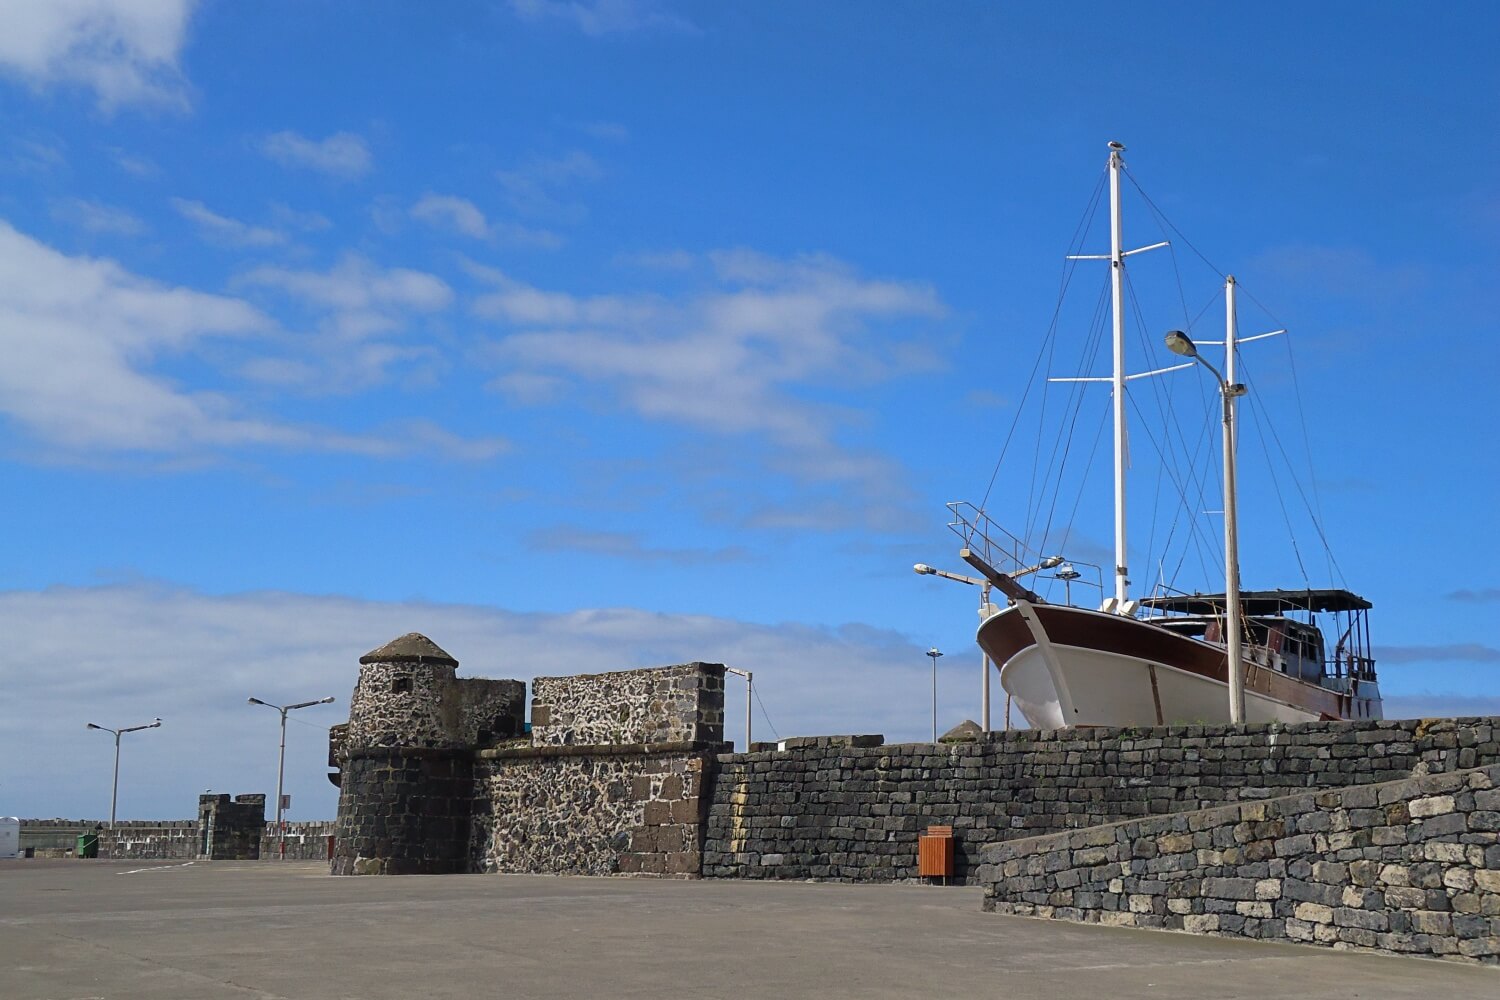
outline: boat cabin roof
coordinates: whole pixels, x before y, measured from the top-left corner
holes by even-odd
[[[1240,596],[1244,614],[1255,616],[1275,616],[1290,610],[1298,610],[1316,613],[1368,610],[1373,607],[1369,601],[1349,591],[1340,589],[1241,591]],[[1198,615],[1222,614],[1226,603],[1224,594],[1201,594],[1146,597],[1140,601],[1142,605],[1156,610]]]

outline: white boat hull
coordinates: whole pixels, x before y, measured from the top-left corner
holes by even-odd
[[[1000,682],[1031,727],[1048,729],[1075,726],[1133,727],[1182,724],[1213,725],[1230,723],[1226,661],[1224,647],[1176,634],[1149,622],[1102,612],[1019,601],[981,624],[977,640],[1000,668]],[[1313,721],[1323,719],[1379,717],[1380,696],[1373,684],[1360,684],[1349,690],[1332,690],[1246,662],[1246,723]]]
[[[1065,679],[1068,700],[1059,695],[1051,670],[1036,646],[1019,653],[1000,669],[1000,683],[1032,728],[1048,729],[1082,725],[1115,727],[1184,724],[1228,724],[1228,684],[1127,655],[1056,645],[1052,647]],[[1298,722],[1318,720],[1320,714],[1247,692],[1245,704],[1247,722]]]

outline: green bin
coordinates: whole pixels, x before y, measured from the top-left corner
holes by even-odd
[[[79,834],[77,839],[75,856],[79,858],[98,858],[99,838],[96,833]]]

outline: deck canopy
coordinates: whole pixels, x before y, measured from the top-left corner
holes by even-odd
[[[1252,616],[1274,616],[1290,611],[1305,611],[1315,613],[1360,611],[1372,609],[1371,603],[1358,595],[1343,589],[1242,591],[1240,596],[1243,613]],[[1141,599],[1141,605],[1154,610],[1196,615],[1223,615],[1226,605],[1224,594],[1201,594],[1160,596]]]

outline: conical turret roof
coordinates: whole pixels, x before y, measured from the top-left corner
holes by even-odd
[[[399,637],[371,651],[360,658],[360,664],[385,663],[441,663],[456,667],[459,661],[421,633],[412,632]]]
[[[939,742],[944,743],[970,742],[978,740],[983,734],[982,728],[974,721],[966,719],[939,738]]]

